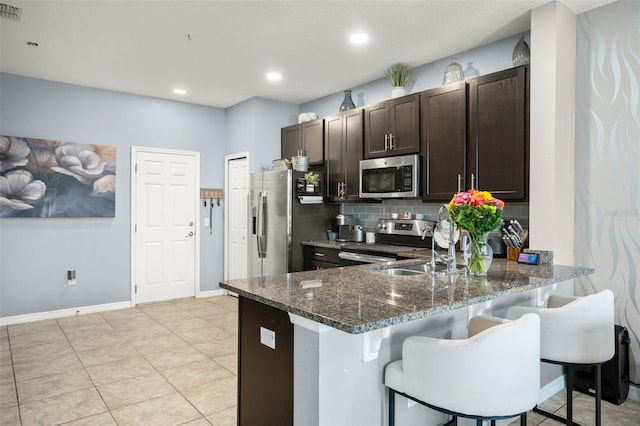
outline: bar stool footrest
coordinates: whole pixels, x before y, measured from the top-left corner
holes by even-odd
[[[542,409],[536,405],[533,409],[534,410],[531,410],[544,416],[565,424],[567,424],[567,419],[557,415],[557,414]],[[582,426],[582,425],[573,421],[571,426]]]

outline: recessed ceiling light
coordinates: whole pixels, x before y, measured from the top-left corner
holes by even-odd
[[[356,45],[360,45],[366,43],[368,40],[368,36],[366,33],[360,32],[355,32],[357,33],[353,33],[349,36],[349,40],[352,44]]]
[[[182,95],[186,94],[186,90],[184,89],[174,89],[173,91],[175,94]]]
[[[281,73],[277,72],[270,72],[266,74],[266,78],[270,81],[279,81],[283,78],[282,77]]]

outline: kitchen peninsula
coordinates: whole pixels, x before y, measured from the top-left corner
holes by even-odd
[[[551,290],[563,291],[559,284],[592,273],[593,269],[554,265],[526,265],[495,258],[486,278],[473,278],[462,273],[451,275],[438,274],[392,275],[384,270],[416,266],[425,260],[409,260],[225,281],[221,287],[239,294],[239,424],[354,425],[384,425],[386,417],[386,402],[382,376],[385,364],[401,357],[402,342],[407,336],[420,334],[443,338],[465,338],[468,318],[481,314],[499,314],[514,304],[542,304]],[[410,423],[419,420],[426,424],[440,424],[444,418],[440,414],[406,403],[398,403],[397,418]]]

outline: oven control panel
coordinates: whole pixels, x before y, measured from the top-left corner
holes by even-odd
[[[433,236],[433,231],[435,223],[431,221],[414,219],[379,219],[377,227],[377,233],[381,234],[385,234],[409,236],[423,237],[424,236],[429,237]]]

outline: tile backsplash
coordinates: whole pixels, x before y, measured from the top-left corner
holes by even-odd
[[[438,211],[442,203],[424,203],[420,200],[408,199],[397,200],[385,200],[381,203],[373,204],[368,203],[346,204],[342,204],[341,213],[353,215],[363,227],[365,231],[375,231],[378,219],[385,217],[394,213],[400,214],[405,211],[409,211],[413,214],[425,214],[429,220],[436,220]],[[529,222],[529,204],[522,202],[515,202],[511,203],[507,202],[503,212],[503,216],[506,220],[517,219],[527,229]]]

